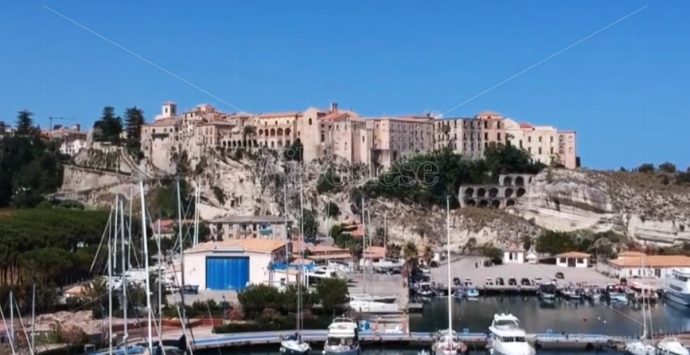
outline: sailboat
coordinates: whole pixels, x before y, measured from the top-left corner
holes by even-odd
[[[446,355],[464,353],[467,351],[466,345],[462,342],[457,334],[452,330],[452,305],[451,258],[450,235],[450,218],[449,197],[446,195],[446,223],[447,245],[447,255],[448,291],[448,328],[446,332],[441,332],[432,346],[432,353],[439,355]]]
[[[280,352],[284,354],[297,355],[306,354],[311,350],[310,345],[302,340],[300,330],[301,330],[302,310],[302,282],[304,265],[301,262],[298,266],[299,268],[297,280],[297,303],[296,326],[296,331],[294,335],[289,338],[282,341],[281,343]],[[304,240],[303,231],[303,220],[304,216],[303,203],[303,191],[301,171],[300,169],[300,250],[299,255],[302,259],[303,253]],[[285,213],[287,213],[287,197],[284,205],[286,209]]]
[[[657,347],[657,353],[660,355],[690,355],[690,351],[674,336],[667,336],[658,342]]]
[[[643,329],[642,334],[639,340],[629,341],[631,342],[626,343],[625,348],[626,352],[635,355],[652,355],[656,354],[656,348],[648,337],[649,337],[647,325],[647,313],[648,303],[646,302],[646,298],[642,297],[642,307]],[[644,258],[642,258],[642,270],[645,270],[644,263]],[[651,323],[651,317],[650,320]]]

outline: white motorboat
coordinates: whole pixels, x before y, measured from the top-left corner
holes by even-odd
[[[397,297],[392,295],[381,295],[359,294],[351,294],[350,296],[350,300],[369,301],[385,303],[395,303]]]
[[[531,355],[535,354],[535,349],[526,341],[526,332],[520,327],[518,318],[511,314],[500,313],[502,314],[495,314],[491,325],[489,328],[490,333],[489,340],[490,349],[491,354],[510,355]]]
[[[339,317],[341,318],[335,318],[328,328],[328,333],[323,352],[324,355],[359,355],[361,351],[359,342],[358,327],[357,323],[352,318]]]
[[[350,307],[353,311],[361,313],[397,313],[399,310],[397,303],[388,303],[380,302],[372,300],[360,300],[354,299],[349,302]]]
[[[675,337],[665,337],[657,343],[657,353],[660,355],[690,355],[690,351]]]
[[[656,347],[646,340],[642,339],[638,340],[627,342],[625,346],[625,351],[630,354],[635,355],[656,355]]]
[[[301,355],[308,354],[311,349],[309,344],[305,342],[301,341],[300,336],[295,337],[290,339],[283,340],[281,343],[280,351],[282,354],[297,355]]]
[[[690,273],[674,269],[670,275],[666,276],[664,289],[664,293],[668,299],[685,306],[690,306]]]

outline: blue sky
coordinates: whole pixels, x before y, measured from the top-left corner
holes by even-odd
[[[0,5],[0,120],[14,122],[17,110],[28,108],[36,114],[37,121],[47,127],[47,116],[62,116],[90,126],[106,104],[120,111],[135,105],[143,108],[148,120],[153,118],[163,100],[175,100],[182,109],[209,102],[222,110],[235,111],[234,106],[253,112],[301,110],[311,106],[326,107],[331,100],[366,115],[421,113],[445,111],[635,11],[633,15],[447,114],[451,116],[469,116],[483,110],[499,111],[518,120],[576,130],[583,166],[600,169],[637,166],[641,163],[670,161],[685,169],[690,162],[690,21],[690,1],[674,0],[660,2],[626,1],[418,1],[187,1],[3,1]],[[51,8],[179,76],[174,77],[43,7]],[[178,80],[182,77],[207,92]]]

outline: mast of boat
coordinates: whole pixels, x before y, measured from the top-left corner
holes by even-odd
[[[383,242],[384,250],[387,251],[387,212],[388,211],[384,212],[384,231]]]
[[[363,278],[364,294],[367,294],[367,275],[366,268],[367,270],[366,259],[366,237],[365,214],[365,209],[364,198],[363,194],[361,199],[362,211],[361,213],[362,217],[362,239],[363,253],[362,257],[363,267]]]
[[[448,336],[449,348],[453,347],[452,346],[452,314],[451,279],[451,258],[450,235],[450,227],[449,204],[449,197],[450,196],[446,195],[446,223],[447,245],[447,270],[448,276],[447,280],[448,284],[448,322],[449,326],[448,331]]]
[[[303,188],[302,165],[300,165],[300,174],[299,178],[300,186],[300,217],[300,249],[299,253],[301,261],[299,266],[298,277],[301,281],[303,272],[304,246],[304,201]],[[302,324],[302,314],[300,311],[302,301],[301,298],[301,286],[299,281],[298,284],[298,296],[297,294],[298,302],[297,308],[298,313],[296,319],[297,317],[297,326],[298,340],[299,342],[300,331]]]
[[[14,340],[15,335],[14,324],[14,310],[12,306],[13,302],[13,292],[11,289],[9,293],[10,311],[10,341],[13,342]]]
[[[289,267],[289,260],[290,254],[289,249],[291,241],[289,240],[290,232],[288,229],[288,218],[287,213],[288,209],[287,196],[287,176],[284,186],[284,221],[286,234],[285,239],[286,239],[285,248],[285,278],[286,284],[289,284],[289,275],[288,271]],[[299,278],[296,282],[300,282]]]
[[[117,235],[118,225],[119,222],[118,217],[119,217],[118,213],[119,195],[116,195],[115,199],[114,220],[114,229],[109,229],[108,241],[107,245],[108,255],[107,261],[108,277],[107,285],[108,293],[108,343],[109,353],[112,354],[113,348],[113,329],[112,318],[113,314],[112,305],[113,301],[112,294],[112,273],[113,251],[114,249],[112,244],[113,234]]]
[[[15,300],[13,305],[10,306],[14,307],[16,306],[17,310],[17,313],[20,320],[20,324],[22,327],[23,333],[24,331],[25,338],[29,346],[29,353],[30,355],[34,355],[34,351],[33,344],[30,339],[25,326],[22,318],[21,311],[16,300]]]
[[[4,316],[4,312],[2,310],[3,306],[0,306],[0,316],[2,319],[3,324],[6,332],[7,332],[7,336],[9,344],[10,344],[11,352],[14,355],[16,354],[14,346],[13,338],[10,329],[7,324],[6,319]],[[11,302],[11,299],[12,291],[10,291],[10,302]],[[12,310],[11,303],[10,303],[10,311],[13,312]]]
[[[120,224],[121,260],[122,282],[122,297],[123,317],[124,321],[123,326],[123,344],[127,343],[128,334],[128,330],[127,301],[127,277],[126,272],[128,260],[125,253],[125,232],[124,225],[125,227],[124,218],[124,199],[120,201],[120,205],[119,207],[121,211],[120,216]],[[130,234],[131,232],[131,223],[129,226]],[[131,206],[131,198],[130,200],[130,208]],[[130,219],[131,217],[131,210],[130,212]]]
[[[200,197],[200,185],[197,178],[197,180],[195,183],[195,202],[194,221],[194,225],[193,244],[191,245],[195,246],[198,245],[199,241],[199,230],[198,226],[200,217],[199,212],[199,208],[198,208]]]
[[[182,305],[182,325],[183,335],[186,340],[186,329],[188,328],[193,341],[193,329],[187,327],[187,322],[185,302],[184,293],[185,295],[185,280],[184,257],[184,251],[182,227],[182,205],[179,175],[177,178],[177,196],[178,230],[178,244],[180,248],[180,274],[181,274],[179,287],[180,295],[180,301]],[[194,227],[198,229],[198,226]]]
[[[160,216],[159,216],[157,224],[157,248],[158,270],[157,280],[158,286],[158,332],[159,341],[162,341],[162,279],[162,266],[161,259],[162,261],[161,245]]]
[[[32,325],[31,334],[31,348],[34,349],[35,343],[35,307],[36,291],[36,287],[35,278],[32,287],[32,314],[31,327]]]
[[[643,325],[642,340],[646,340],[648,336],[647,319],[646,310],[646,306],[644,294],[645,288],[644,290],[644,285],[643,283],[641,289],[642,307]],[[645,271],[645,267],[644,269],[645,262],[644,257],[642,257],[641,262],[641,267],[643,271],[644,274]]]
[[[145,275],[146,296],[147,318],[147,323],[148,347],[149,353],[153,354],[152,326],[151,307],[151,294],[149,270],[147,227],[146,218],[145,195],[143,181],[140,181],[140,194],[142,218],[142,234],[144,254]]]

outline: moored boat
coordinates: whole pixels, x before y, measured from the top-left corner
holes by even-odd
[[[324,346],[323,355],[359,355],[361,351],[359,342],[358,325],[352,318],[340,317],[334,319],[328,328],[328,335]]]

